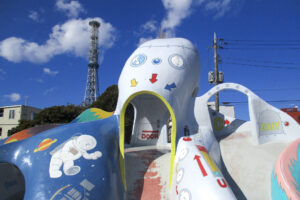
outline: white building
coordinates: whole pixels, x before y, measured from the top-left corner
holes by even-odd
[[[35,115],[41,111],[41,109],[36,108],[28,106],[20,105],[12,105],[14,106],[10,106],[0,107],[0,139],[2,139],[6,138],[9,130],[19,125],[19,120],[30,120],[34,119]]]

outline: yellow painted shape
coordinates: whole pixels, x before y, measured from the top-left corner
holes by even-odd
[[[219,117],[216,117],[214,120],[214,126],[217,131],[219,131],[223,129],[223,119]]]
[[[220,172],[218,168],[214,162],[208,154],[209,153],[201,151],[202,155],[210,167],[213,172]]]
[[[279,122],[275,122],[276,129],[279,130]]]
[[[33,151],[36,152],[41,150],[39,149],[43,149],[46,150],[43,148],[47,147],[51,147],[50,146],[57,141],[57,139],[54,139],[54,140],[48,143],[43,145],[43,146],[39,147]],[[48,140],[52,140],[49,138],[44,139],[41,143],[42,143]]]
[[[270,125],[268,122],[266,125],[266,130],[271,130]]]
[[[119,142],[120,150],[120,156],[119,160],[120,160],[121,173],[123,184],[125,191],[127,190],[125,175],[125,159],[124,150],[125,130],[125,112],[127,107],[131,100],[135,98],[137,96],[143,94],[150,94],[155,96],[159,98],[165,105],[170,113],[172,121],[172,125],[171,144],[170,175],[169,189],[171,189],[174,164],[175,157],[176,143],[176,137],[177,127],[176,118],[173,110],[169,103],[161,96],[158,94],[154,92],[150,91],[142,91],[135,93],[130,96],[123,105],[120,115],[120,144]]]
[[[15,138],[8,140],[4,143],[6,144],[15,142],[19,141]]]
[[[91,108],[91,112],[94,112],[95,113],[94,116],[97,116],[98,119],[104,119],[109,117],[113,115],[114,112],[108,112],[98,108]]]
[[[261,131],[265,131],[264,125],[265,126],[262,122],[261,125]]]
[[[137,83],[136,79],[132,79],[131,82],[131,87],[136,87]]]
[[[50,200],[54,199],[55,196],[63,190],[70,186],[71,185],[67,185],[63,187],[56,192],[50,199]]]

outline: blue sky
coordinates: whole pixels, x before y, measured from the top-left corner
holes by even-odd
[[[69,103],[79,105],[83,100],[87,75],[87,56],[89,45],[88,21],[95,18],[101,22],[99,41],[100,55],[99,80],[101,93],[110,85],[117,84],[119,75],[126,60],[137,47],[142,42],[156,37],[161,26],[168,37],[183,37],[189,39],[196,47],[200,54],[202,67],[199,96],[212,87],[207,80],[207,72],[213,69],[213,51],[207,48],[212,45],[214,32],[228,44],[222,46],[228,48],[218,51],[223,62],[219,66],[224,73],[226,82],[235,82],[244,85],[278,108],[296,106],[300,106],[300,2],[296,0],[156,0],[72,0],[0,0],[0,106],[24,104],[27,95],[29,105],[41,108],[57,105],[65,105]],[[236,107],[243,116],[247,113],[245,96],[236,92],[227,91],[220,94],[220,102],[237,102]]]

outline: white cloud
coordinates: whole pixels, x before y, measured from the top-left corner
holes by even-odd
[[[175,28],[180,25],[182,20],[186,18],[186,17],[190,15],[191,11],[190,9],[193,2],[192,0],[162,0],[162,2],[167,12],[167,16],[166,17],[161,23],[162,28],[165,32],[167,37],[171,37],[175,35]]]
[[[4,95],[4,97],[9,99],[10,101],[14,102],[19,101],[21,97],[20,94],[16,93],[10,93],[12,94]]]
[[[54,76],[58,74],[60,72],[56,71],[52,71],[51,69],[47,68],[43,68],[43,71],[45,74]]]
[[[56,5],[57,9],[63,12],[65,12],[66,15],[71,18],[77,18],[81,12],[85,12],[84,8],[82,6],[78,1],[74,0],[68,1],[70,0],[57,0],[56,3]]]
[[[30,11],[28,17],[34,21],[37,22],[41,22],[40,16],[39,15],[37,11]]]
[[[157,31],[159,28],[156,21],[155,20],[152,20],[148,21],[144,24],[141,26],[142,31],[150,32],[154,33],[157,32]]]
[[[210,1],[206,3],[205,8],[208,11],[212,11],[216,13],[217,14],[213,17],[218,18],[224,16],[226,12],[228,12],[231,8],[231,6],[232,0],[213,0],[215,1]]]
[[[53,88],[50,88],[46,90],[45,90],[44,94],[45,96],[49,94],[50,93],[51,93],[56,90],[56,87],[51,87]]]
[[[209,12],[214,13],[214,18],[218,18],[223,16],[231,10],[233,9],[233,5],[235,4],[239,6],[245,1],[243,0],[162,0],[163,5],[166,10],[166,17],[162,20],[161,25],[161,26],[164,31],[166,36],[169,37],[174,37],[175,35],[175,29],[181,24],[184,19],[188,17],[192,13],[192,9],[196,8],[197,6],[201,6],[203,7],[205,12]]]
[[[101,24],[99,31],[99,45],[101,48],[101,53],[107,49],[112,47],[115,41],[116,37],[116,30],[111,24],[106,22],[100,18],[89,18],[85,19],[72,19],[68,21],[61,25],[56,25],[52,28],[52,32],[49,36],[49,38],[44,44],[40,44],[33,42],[28,41],[21,38],[11,37],[4,40],[0,42],[0,55],[10,61],[14,62],[18,62],[27,61],[35,63],[43,63],[49,61],[53,56],[65,53],[71,53],[76,56],[83,57],[87,57],[89,48],[89,44],[90,30],[89,21],[94,20],[98,20]]]

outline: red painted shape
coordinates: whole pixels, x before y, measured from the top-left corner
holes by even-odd
[[[183,140],[188,142],[193,140],[191,139],[193,138],[188,137],[184,137]]]
[[[199,151],[206,152],[207,154],[207,151],[205,147],[198,145],[196,145]]]
[[[195,155],[194,160],[196,160],[201,171],[204,177],[207,176],[207,173],[205,169],[200,160],[200,156],[199,155]]]
[[[143,134],[141,135],[141,139],[149,140],[154,139],[158,139],[158,134],[156,133],[154,134]]]
[[[154,73],[153,72],[152,77],[153,78],[149,79],[152,84],[156,82],[157,80],[157,76],[159,75]]]
[[[217,179],[217,181],[220,187],[225,188],[227,187],[226,181],[222,178],[220,182],[220,179]],[[221,182],[222,180],[222,184]]]
[[[178,196],[178,185],[176,185],[176,193]]]
[[[141,132],[146,133],[159,133],[159,131],[158,130],[154,131],[148,131],[144,130]]]
[[[230,123],[230,121],[226,119],[224,122],[225,125],[229,125]]]
[[[134,190],[129,192],[129,196],[128,200],[137,200],[135,199],[143,200],[147,200],[166,199],[161,196],[161,192],[165,183],[162,182],[161,178],[158,173],[159,169],[154,159],[155,158],[159,155],[161,154],[159,153],[161,152],[149,150],[151,151],[138,152],[139,157],[144,165],[144,168],[140,171],[136,172],[138,173],[140,177],[134,182]]]
[[[289,126],[289,122],[286,121],[284,124],[285,126]]]

